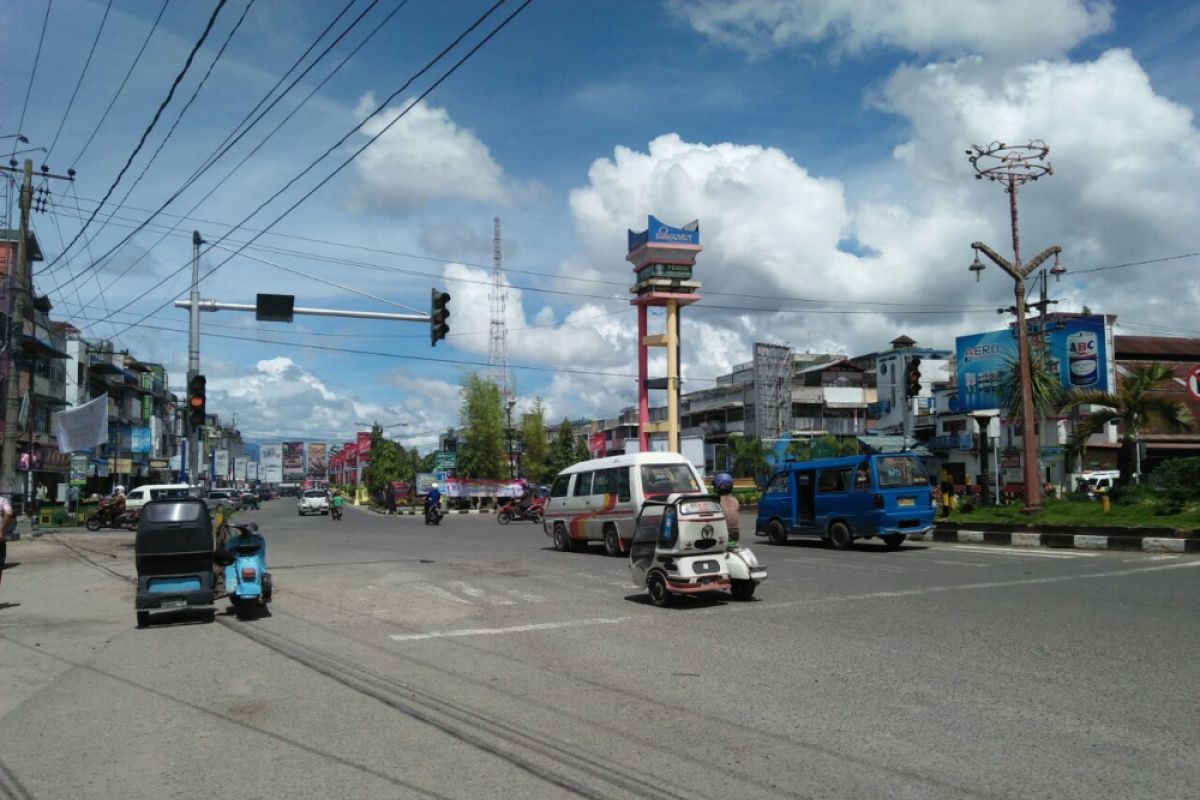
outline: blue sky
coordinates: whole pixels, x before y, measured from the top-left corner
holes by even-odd
[[[358,422],[408,423],[405,442],[427,448],[456,419],[460,376],[487,359],[492,218],[502,218],[509,351],[520,404],[540,396],[552,417],[613,416],[634,399],[635,350],[624,232],[652,214],[677,225],[699,217],[705,250],[696,263],[706,299],[684,313],[684,376],[693,390],[748,357],[754,340],[852,354],[880,349],[901,332],[931,346],[951,347],[955,335],[997,327],[996,307],[1011,304],[1012,281],[993,268],[976,286],[966,269],[975,239],[1009,251],[1005,196],[973,178],[962,149],[973,142],[1047,140],[1057,175],[1020,193],[1024,256],[1059,243],[1070,274],[1054,289],[1062,310],[1089,308],[1118,315],[1118,332],[1199,335],[1200,271],[1194,256],[1117,269],[1094,269],[1197,252],[1194,223],[1200,204],[1200,141],[1194,121],[1200,13],[1194,4],[1039,0],[932,2],[797,0],[536,0],[424,100],[267,234],[204,280],[203,297],[249,303],[257,291],[294,293],[298,305],[375,310],[427,309],[431,285],[452,292],[451,338],[432,350],[424,324],[300,318],[290,326],[258,324],[248,314],[205,314],[202,360],[213,408],[255,438],[349,438]],[[144,54],[83,158],[77,158],[162,9],[161,0],[116,0],[52,152],[30,154],[56,172],[77,169],[74,187],[52,182],[52,205],[32,221],[52,265],[35,279],[61,318],[168,366],[180,386],[187,356],[186,313],[170,303],[187,292],[191,229],[239,244],[254,234],[229,230],[358,124],[359,131],[245,226],[259,231],[387,124],[466,51],[461,47],[373,118],[368,115],[492,4],[476,0],[355,0],[304,66],[362,11],[363,18],[259,124],[108,262],[102,256],[178,189],[346,4],[342,3],[228,0],[187,75],[106,207],[75,247],[61,254],[126,162],[217,3],[170,0]],[[109,2],[54,0],[23,124],[19,122],[47,4],[31,0],[0,7],[0,136],[22,131],[34,146],[50,148]],[[123,200],[244,11],[245,19],[145,177]],[[392,11],[396,14],[322,87],[331,70]],[[201,259],[206,274],[231,254],[217,246]],[[508,0],[479,29],[487,31],[520,5]],[[238,163],[292,110],[296,114],[239,167]]]

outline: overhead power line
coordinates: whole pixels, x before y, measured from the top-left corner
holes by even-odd
[[[166,97],[160,104],[149,124],[143,132],[136,146],[101,200],[101,207],[112,194],[153,130],[166,107],[173,97],[177,88],[188,72],[197,52],[206,40],[220,12],[228,0],[219,0],[216,5],[201,35],[192,48],[182,68],[173,81]],[[64,250],[45,269],[52,268],[83,235],[94,218],[100,206],[98,206]]]
[[[49,162],[69,115],[89,67],[112,7],[113,0],[108,0],[101,20],[76,84],[63,114],[56,132],[46,154],[46,162]]]
[[[43,21],[31,72],[18,123],[16,134],[21,134],[29,100],[37,71],[53,0],[47,0],[46,10]],[[14,136],[14,142],[10,157],[14,157],[20,142],[19,136]]]

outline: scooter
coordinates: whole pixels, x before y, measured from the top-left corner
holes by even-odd
[[[498,509],[497,516],[497,522],[502,525],[506,525],[512,521],[529,521],[539,525],[543,522],[546,499],[541,497],[532,500],[528,508],[520,509],[518,499],[513,498]]]
[[[739,546],[736,541],[731,541],[726,552],[726,559],[731,585],[730,590],[734,599],[741,600],[748,600],[752,598],[758,585],[767,579],[767,569],[765,565],[759,563],[756,557],[749,547]]]
[[[102,499],[97,509],[85,519],[85,526],[90,531],[97,531],[103,527],[118,528],[124,528],[136,531],[140,517],[140,509],[127,509],[119,514],[114,514],[111,501],[107,499]]]
[[[273,585],[271,575],[267,570],[265,539],[258,532],[258,526],[254,522],[233,526],[239,533],[227,541],[222,551],[224,566],[224,584],[226,593],[234,610],[240,615],[251,606],[263,607],[272,600]]]
[[[435,505],[428,503],[426,503],[424,515],[426,525],[439,525],[443,515],[440,509]]]

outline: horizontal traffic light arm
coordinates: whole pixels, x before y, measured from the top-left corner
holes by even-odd
[[[293,307],[292,314],[304,315],[418,322],[429,322],[431,318],[428,314],[404,314],[398,313],[299,307]],[[199,300],[198,309],[205,312],[228,311],[241,311],[254,313],[258,310],[256,304],[223,303],[212,300]],[[174,306],[178,308],[191,308],[191,302],[187,300],[176,300]]]

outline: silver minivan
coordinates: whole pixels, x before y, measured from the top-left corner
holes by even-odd
[[[665,451],[613,456],[580,462],[562,471],[553,482],[547,502],[543,524],[544,532],[551,537],[556,549],[563,551],[584,549],[592,541],[602,542],[606,553],[615,556],[626,553],[634,535],[636,518],[646,499],[664,499],[672,493],[695,493],[703,491],[703,480],[695,466],[683,455]]]

